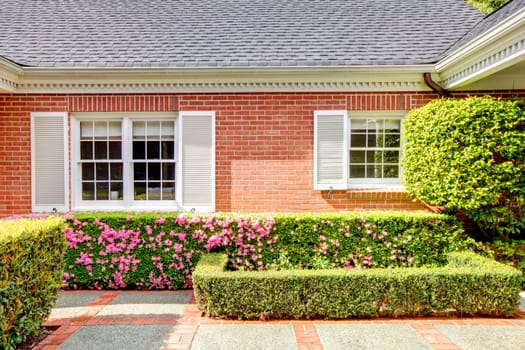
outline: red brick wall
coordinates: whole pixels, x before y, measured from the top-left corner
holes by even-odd
[[[389,93],[281,93],[205,94],[83,95],[22,95],[0,94],[0,216],[28,213],[31,208],[30,112],[62,111],[75,112],[155,112],[181,110],[216,110],[216,211],[333,211],[363,209],[422,209],[422,205],[411,201],[403,192],[335,191],[332,199],[327,199],[327,191],[313,191],[313,111],[319,110],[343,109],[348,110],[408,110],[425,104],[437,95],[430,93],[393,92]],[[504,97],[525,96],[525,91],[515,92],[497,92],[492,94]]]

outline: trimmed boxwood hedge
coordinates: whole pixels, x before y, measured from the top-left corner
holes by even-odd
[[[62,260],[65,249],[64,227],[63,219],[52,217],[44,220],[40,219],[0,220],[0,349],[15,349],[17,345],[23,342],[29,337],[37,335],[40,330],[40,325],[47,319],[56,299],[61,285],[62,273]]]
[[[250,272],[244,271],[225,271],[228,259],[225,254],[216,253],[203,256],[193,275],[195,296],[202,311],[211,316],[245,319],[289,318],[332,318],[421,316],[439,313],[469,315],[512,316],[518,306],[520,286],[520,273],[512,268],[472,253],[448,253],[448,266],[433,268],[362,269],[300,270]]]

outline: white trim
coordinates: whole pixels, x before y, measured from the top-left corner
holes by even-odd
[[[402,182],[402,178],[403,174],[401,164],[403,145],[402,147],[403,132],[402,122],[406,119],[408,111],[404,110],[395,110],[373,111],[359,110],[361,111],[350,111],[348,115],[349,121],[352,119],[367,118],[393,119],[401,121],[400,126],[400,141],[401,143],[399,149],[399,178],[373,179],[357,179],[348,177],[348,189],[380,189],[393,190],[397,189],[399,190],[404,189]],[[347,136],[348,139],[347,144],[348,153],[350,150],[350,122],[349,122]],[[348,169],[350,165],[350,161],[348,159]]]
[[[167,93],[190,92],[275,92],[310,91],[429,91],[422,78],[423,72],[434,71],[434,65],[410,65],[406,66],[350,66],[306,67],[234,67],[170,68],[61,68],[21,67],[14,89],[21,93]]]
[[[216,199],[216,120],[216,115],[215,111],[180,111],[177,121],[177,128],[179,139],[177,143],[177,153],[178,165],[176,169],[176,196],[177,202],[181,204],[184,210],[199,212],[211,212],[215,211]],[[184,122],[184,118],[192,116],[209,116],[211,119],[211,134],[212,138],[210,142],[212,147],[211,151],[210,170],[212,176],[211,187],[211,201],[210,206],[201,206],[183,202],[182,193],[183,193],[182,172],[183,167],[185,166],[183,162],[182,146],[184,143],[184,136],[182,130],[182,123]]]
[[[69,210],[69,147],[68,124],[68,112],[30,112],[31,128],[31,187],[32,191],[31,195],[32,209],[33,212],[47,212],[52,211],[65,212]],[[49,206],[47,205],[42,206],[37,204],[35,195],[36,193],[36,166],[35,162],[36,160],[34,140],[33,136],[35,133],[35,118],[43,118],[46,117],[63,117],[63,130],[64,164],[63,168],[64,184],[64,205],[58,204]]]
[[[521,9],[485,33],[475,38],[458,49],[450,55],[444,58],[436,64],[436,69],[441,77],[441,82],[446,88],[453,89],[457,89],[462,88],[504,69],[525,60],[525,39],[523,34],[525,31],[525,9]]]

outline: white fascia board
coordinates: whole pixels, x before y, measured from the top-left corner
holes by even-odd
[[[20,79],[18,91],[27,93],[34,92],[72,93],[117,92],[150,92],[163,93],[186,92],[246,92],[269,91],[402,91],[426,90],[421,73],[435,71],[434,65],[413,65],[411,66],[348,66],[326,67],[230,67],[208,68],[43,68],[24,68],[24,74]]]
[[[446,88],[453,89],[458,89],[519,62],[525,59],[525,9],[521,9],[507,19],[488,31],[472,40],[460,48],[450,55],[444,58],[436,64],[436,70]]]

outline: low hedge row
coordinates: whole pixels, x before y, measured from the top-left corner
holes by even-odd
[[[210,215],[206,216],[187,214],[163,214],[95,213],[76,215],[68,219],[66,234],[69,246],[66,254],[64,280],[70,288],[126,289],[177,289],[191,286],[191,275],[195,265],[204,253],[212,251],[226,252],[229,257],[229,267],[233,269],[252,270],[341,267],[358,268],[416,266],[438,266],[444,264],[446,252],[462,249],[466,243],[462,236],[462,229],[452,217],[427,213],[369,212],[365,213],[325,214],[282,214],[275,216]]]
[[[441,313],[467,315],[511,316],[518,305],[520,286],[520,273],[512,268],[471,253],[452,253],[448,255],[449,263],[446,267],[430,268],[365,269],[301,270],[251,272],[243,271],[225,271],[228,259],[225,254],[216,253],[203,256],[193,275],[195,296],[202,311],[211,316],[245,319],[288,318],[327,318],[420,316]]]
[[[494,259],[499,262],[503,263],[516,268],[522,272],[522,288],[525,289],[525,240],[513,240],[504,242],[497,240],[493,242],[478,242],[472,245],[473,250],[480,254]]]
[[[62,275],[62,259],[65,249],[64,228],[63,219],[52,217],[44,220],[38,219],[4,220],[0,221],[0,349],[15,349],[17,345],[23,342],[29,337],[37,335],[41,324],[47,319],[56,299],[61,285]]]

